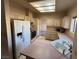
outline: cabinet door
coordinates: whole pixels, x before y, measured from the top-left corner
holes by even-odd
[[[68,18],[67,16],[63,18],[63,21],[62,26],[67,29],[69,29],[70,23],[70,21],[69,16]]]

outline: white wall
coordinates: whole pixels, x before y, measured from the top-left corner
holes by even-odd
[[[69,18],[71,24],[71,22],[72,18],[76,16],[77,16],[77,6],[76,5],[74,6],[68,11],[67,15]],[[70,36],[74,37],[74,34],[70,32],[70,28],[67,32]]]
[[[71,18],[75,16],[77,16],[77,6],[76,5],[71,8],[69,9],[71,10],[69,10],[67,15],[71,17]]]
[[[8,59],[13,59],[12,50],[12,44],[11,35],[10,22],[10,14],[9,10],[10,12],[9,4],[9,0],[4,0],[4,6],[5,10],[4,8],[5,12],[5,18],[6,24],[7,36],[8,46],[9,52],[9,56],[10,58]]]
[[[6,24],[5,15],[4,4],[4,0],[2,0],[1,3],[1,12],[2,10],[1,15],[1,59],[10,59],[9,54],[8,43],[7,39],[8,41],[7,36]]]
[[[26,19],[27,20],[29,15],[26,15],[26,12],[30,13],[28,12],[30,11],[27,11],[24,7],[17,3],[13,0],[10,0],[10,6],[9,4],[10,10],[10,18],[17,19]]]
[[[77,30],[75,33],[75,34],[70,33],[70,31],[68,31],[68,34],[73,37],[75,36],[74,43],[73,42],[73,47],[72,51],[73,49],[72,55],[72,59],[77,59],[77,42],[76,38],[77,34]],[[69,20],[73,19],[71,18],[77,16],[77,6],[76,5],[72,7],[73,8],[69,10],[68,15],[71,19]]]

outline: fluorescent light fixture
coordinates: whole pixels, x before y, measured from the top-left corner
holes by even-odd
[[[55,5],[55,2],[48,0],[50,1],[46,0],[45,1],[41,1],[29,3],[35,7],[47,6],[54,5]]]
[[[39,11],[43,13],[44,12],[55,12],[55,10],[41,10],[43,11]]]
[[[30,4],[36,9],[41,12],[42,10],[43,12],[45,11],[48,12],[46,11],[50,12],[48,11],[52,12],[50,11],[52,10],[55,10],[55,0],[43,0],[43,1],[31,2]],[[53,12],[55,11],[52,11]]]
[[[55,6],[48,6],[46,7],[41,7],[35,8],[38,10],[51,10],[55,9]]]

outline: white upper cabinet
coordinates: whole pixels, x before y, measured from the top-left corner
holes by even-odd
[[[66,15],[63,19],[62,23],[62,27],[63,27],[67,29],[69,29],[70,25],[70,18],[67,16]]]

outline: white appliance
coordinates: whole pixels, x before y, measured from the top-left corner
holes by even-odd
[[[30,21],[25,21],[17,20],[13,20],[12,25],[12,30],[13,34],[12,32],[13,36],[12,34],[13,38],[12,40],[13,44],[13,50],[15,58],[16,59],[18,59],[19,55],[20,57],[20,52],[25,48],[27,48],[30,44],[30,39],[31,41],[30,34]]]

